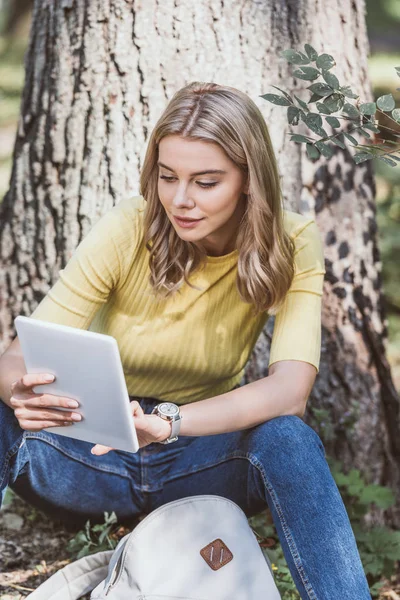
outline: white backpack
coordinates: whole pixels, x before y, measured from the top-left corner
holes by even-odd
[[[75,600],[91,591],[91,600],[259,600],[280,600],[281,597],[275,584],[270,562],[262,551],[245,514],[239,506],[232,501],[216,495],[197,495],[176,500],[163,505],[149,514],[128,534],[121,539],[114,551],[101,552],[83,558],[66,566],[51,577],[27,597],[31,600]]]

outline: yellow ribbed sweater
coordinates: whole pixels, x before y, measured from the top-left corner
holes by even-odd
[[[245,365],[268,318],[268,312],[254,318],[251,306],[240,299],[236,286],[238,250],[216,257],[209,257],[205,270],[193,275],[191,281],[203,289],[199,292],[185,284],[179,293],[166,300],[155,300],[149,282],[148,252],[143,241],[143,217],[145,202],[142,195],[122,200],[96,223],[80,244],[64,269],[59,271],[59,278],[30,317],[111,335],[117,339],[129,395],[152,397],[183,404],[214,396],[228,391],[241,381]],[[309,362],[319,369],[321,338],[321,305],[324,270],[323,249],[319,231],[314,219],[286,210],[283,223],[296,244],[295,262],[296,274],[283,306],[276,317],[269,361],[269,365],[279,360],[297,360]]]

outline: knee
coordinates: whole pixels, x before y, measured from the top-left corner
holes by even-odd
[[[283,457],[286,460],[296,459],[296,461],[311,460],[315,452],[325,452],[322,442],[317,433],[299,417],[294,415],[283,415],[264,422],[258,425],[251,430],[251,452],[263,462],[267,461],[271,462],[271,458]]]
[[[17,418],[15,417],[14,410],[9,406],[0,398],[0,421],[1,429],[2,433],[0,437],[0,441],[5,435],[5,431],[10,431],[15,432],[22,433],[22,429],[20,427]]]

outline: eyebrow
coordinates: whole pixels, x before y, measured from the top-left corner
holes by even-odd
[[[206,170],[193,173],[192,172],[190,176],[197,176],[205,174],[211,174],[209,173],[216,174],[226,174],[226,171],[222,170],[214,169],[208,169],[210,170]],[[157,165],[165,168],[171,171],[172,172],[174,172],[173,169],[162,163],[163,162],[157,161]]]

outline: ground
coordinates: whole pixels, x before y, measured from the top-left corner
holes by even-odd
[[[68,542],[75,536],[76,532],[67,530],[62,524],[52,521],[43,513],[34,509],[21,499],[14,495],[11,502],[0,510],[0,600],[20,600],[34,590],[52,574],[76,558],[71,556],[67,549]],[[118,539],[130,531],[121,527],[113,537]]]
[[[0,600],[21,600],[36,588],[56,571],[73,560],[67,549],[67,544],[76,533],[69,531],[60,524],[50,520],[42,513],[35,510],[18,497],[13,497],[12,501],[0,510]],[[400,600],[400,572],[391,582],[387,581],[378,600]],[[120,528],[116,535],[118,539],[129,532],[126,528]]]

